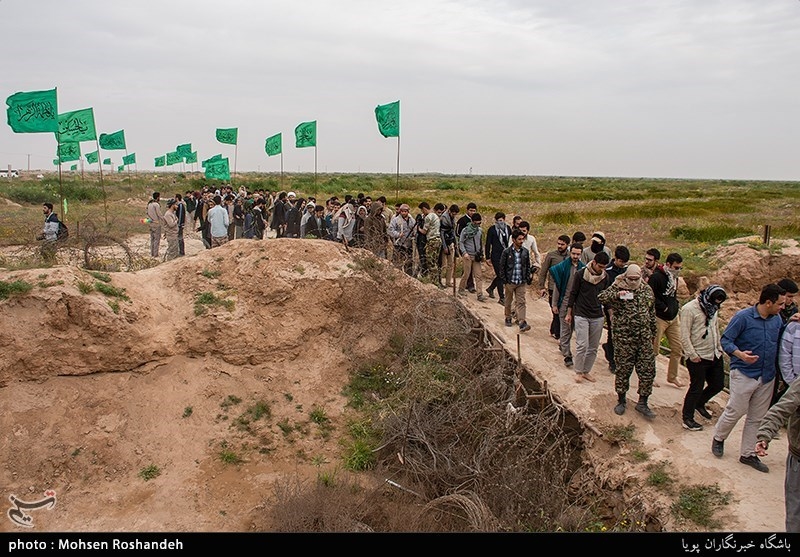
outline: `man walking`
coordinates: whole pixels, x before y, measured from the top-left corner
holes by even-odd
[[[519,332],[526,332],[531,328],[526,321],[526,287],[532,280],[530,257],[529,251],[522,246],[526,234],[518,229],[511,232],[512,244],[502,252],[500,259],[500,274],[505,292],[504,316],[506,326],[512,326],[512,302],[519,324]]]
[[[794,382],[779,401],[769,409],[762,420],[756,434],[758,441],[755,447],[756,457],[766,456],[770,441],[774,439],[781,427],[788,423],[788,449],[785,468],[784,493],[785,503],[785,532],[795,533],[800,532],[800,412],[800,382]]]
[[[576,277],[569,296],[565,320],[568,326],[573,326],[576,342],[576,346],[574,362],[575,381],[580,383],[586,380],[595,383],[595,378],[590,374],[595,361],[603,329],[604,316],[602,304],[598,301],[598,295],[607,285],[607,276],[605,269],[610,260],[607,252],[601,251],[595,254],[594,258]]]
[[[583,249],[582,243],[574,243],[570,246],[569,257],[550,269],[550,273],[553,279],[553,293],[551,305],[551,311],[559,316],[560,326],[559,348],[564,359],[565,366],[572,367],[574,363],[571,348],[572,324],[566,322],[567,309],[569,294],[575,277],[585,266],[580,260]]]
[[[497,290],[499,298],[498,303],[505,305],[504,290],[501,276],[500,262],[500,258],[504,250],[510,245],[511,235],[511,228],[505,221],[506,214],[498,211],[495,215],[495,224],[487,230],[486,237],[485,250],[486,260],[492,263],[495,276],[487,289],[487,293],[490,298],[495,298],[494,290]]]
[[[660,351],[660,342],[663,336],[667,337],[670,349],[667,382],[678,388],[683,388],[684,384],[678,380],[678,370],[682,354],[679,317],[680,305],[677,298],[677,292],[678,276],[683,266],[682,257],[679,253],[669,253],[663,266],[657,266],[647,282],[653,290],[655,298],[656,315],[658,328],[653,347],[657,357]]]
[[[455,231],[456,247],[458,248],[462,231],[472,222],[472,217],[478,210],[477,204],[473,202],[469,202],[467,205],[465,214],[457,220]],[[474,281],[474,277],[470,275],[466,284],[466,288],[470,293],[474,293],[476,291]],[[463,253],[458,252],[458,256],[463,256]]]
[[[760,461],[755,451],[757,429],[763,417],[768,411],[773,392],[773,383],[775,379],[777,350],[782,321],[779,314],[785,303],[785,291],[776,284],[769,284],[763,287],[757,304],[739,311],[731,318],[721,338],[722,348],[730,357],[729,400],[716,425],[712,441],[712,454],[719,458],[724,454],[724,443],[739,420],[746,415],[740,448],[740,462],[765,473],[769,471],[768,466]]]
[[[630,252],[626,245],[617,245],[614,252],[614,257],[611,262],[606,268],[608,284],[613,284],[617,277],[626,272],[630,258]],[[616,367],[614,356],[613,331],[613,312],[606,306],[604,310],[606,320],[607,334],[606,341],[602,346],[611,373],[615,373]]]
[[[599,301],[613,310],[612,328],[615,341],[615,357],[616,366],[615,390],[618,396],[618,402],[613,411],[618,415],[624,414],[627,402],[626,394],[630,386],[630,378],[635,368],[639,380],[638,391],[639,399],[634,409],[650,420],[657,416],[649,407],[648,399],[652,391],[656,370],[654,353],[652,349],[652,343],[657,330],[653,291],[641,280],[641,270],[638,265],[630,264],[624,274],[619,275],[610,286],[598,294]]]
[[[163,213],[160,204],[160,192],[154,191],[147,205],[147,215],[149,222],[151,257],[158,258],[162,228]]]
[[[567,252],[570,241],[570,237],[565,234],[558,237],[556,245],[556,249],[552,250],[545,255],[539,274],[538,283],[539,294],[541,298],[548,297],[548,306],[552,306],[553,294],[553,280],[549,270],[567,257]],[[560,338],[560,321],[558,314],[554,313],[550,325],[550,335],[557,340]]]

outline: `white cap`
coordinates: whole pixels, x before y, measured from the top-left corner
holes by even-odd
[[[296,197],[296,196],[295,192],[291,191],[289,193],[288,191],[287,197]]]

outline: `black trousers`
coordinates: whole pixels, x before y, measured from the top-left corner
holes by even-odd
[[[694,419],[696,408],[704,407],[706,403],[724,388],[724,364],[722,358],[715,358],[711,360],[702,359],[696,363],[687,359],[685,363],[690,374],[690,384],[683,403],[682,414],[682,419]]]
[[[556,338],[560,338],[560,317],[558,313],[553,314],[550,326],[550,334]],[[548,290],[548,308],[552,308],[553,290]]]
[[[494,270],[495,276],[493,280],[489,286],[487,290],[491,292],[496,289],[499,295],[499,299],[504,299],[504,284],[500,272],[500,260],[494,261],[496,260],[492,259],[492,265]]]

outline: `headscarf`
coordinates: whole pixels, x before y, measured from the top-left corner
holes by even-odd
[[[728,297],[725,291],[719,284],[711,284],[701,291],[698,295],[698,302],[701,309],[706,316],[706,331],[702,338],[707,338],[709,323],[718,310],[720,304]],[[719,300],[717,303],[715,300]]]
[[[624,273],[620,274],[615,280],[619,287],[621,289],[633,291],[638,289],[643,284],[644,284],[641,278],[641,267],[635,264],[630,264]]]
[[[470,221],[464,229],[463,233],[466,239],[471,239],[481,230],[480,226],[471,221]]]
[[[337,212],[334,218],[343,218],[344,220],[341,226],[347,227],[353,219],[355,215],[353,205],[349,202],[343,204]]]

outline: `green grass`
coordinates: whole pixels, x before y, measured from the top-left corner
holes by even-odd
[[[226,464],[240,464],[243,460],[237,453],[232,450],[228,448],[222,448],[219,454],[219,457],[222,462]]]
[[[344,461],[344,465],[348,470],[357,471],[365,471],[373,468],[376,461],[373,451],[374,447],[367,440],[361,439],[355,439],[345,447]]]
[[[97,281],[94,285],[95,289],[100,292],[107,296],[121,299],[127,301],[129,300],[124,288],[118,288],[103,282]]]
[[[110,283],[112,281],[110,274],[96,271],[87,271],[92,277],[102,282],[106,283]]]
[[[330,421],[324,409],[319,407],[314,407],[309,414],[309,415],[312,422],[318,425],[322,425]]]
[[[186,406],[184,409],[182,416],[183,418],[187,418],[191,416],[193,413],[193,407],[191,406]]]
[[[195,315],[199,316],[205,314],[207,306],[220,306],[225,308],[229,311],[233,311],[236,303],[232,300],[227,300],[214,294],[214,293],[205,291],[197,294],[195,301],[194,310]]]
[[[94,286],[90,283],[82,281],[78,281],[77,284],[78,291],[85,295],[90,293],[94,290]]]
[[[211,271],[213,270],[209,270],[205,269],[201,272],[201,275],[207,278],[212,279],[218,278],[221,274],[221,271],[217,270]]]
[[[672,504],[671,509],[674,516],[689,520],[702,527],[712,530],[718,529],[723,526],[720,520],[715,517],[716,511],[730,503],[732,498],[731,492],[722,492],[717,483],[710,485],[694,485],[682,488],[676,501]]]
[[[228,408],[231,406],[236,405],[242,402],[242,399],[234,395],[229,395],[219,404],[223,408]]]
[[[647,484],[666,491],[670,491],[671,487],[675,482],[674,478],[668,472],[669,462],[665,461],[661,461],[650,465],[648,467],[649,474],[647,478]]]
[[[148,466],[141,469],[138,474],[143,480],[148,481],[156,478],[161,475],[161,469],[156,465],[152,464]]]
[[[670,230],[670,236],[673,238],[693,242],[701,242],[712,243],[721,242],[736,238],[753,234],[753,230],[738,226],[733,226],[725,224],[713,224],[702,227],[697,227],[683,226],[675,227]]]
[[[9,282],[5,281],[0,281],[0,299],[7,299],[12,296],[25,294],[33,288],[33,285],[23,280],[17,280]]]

